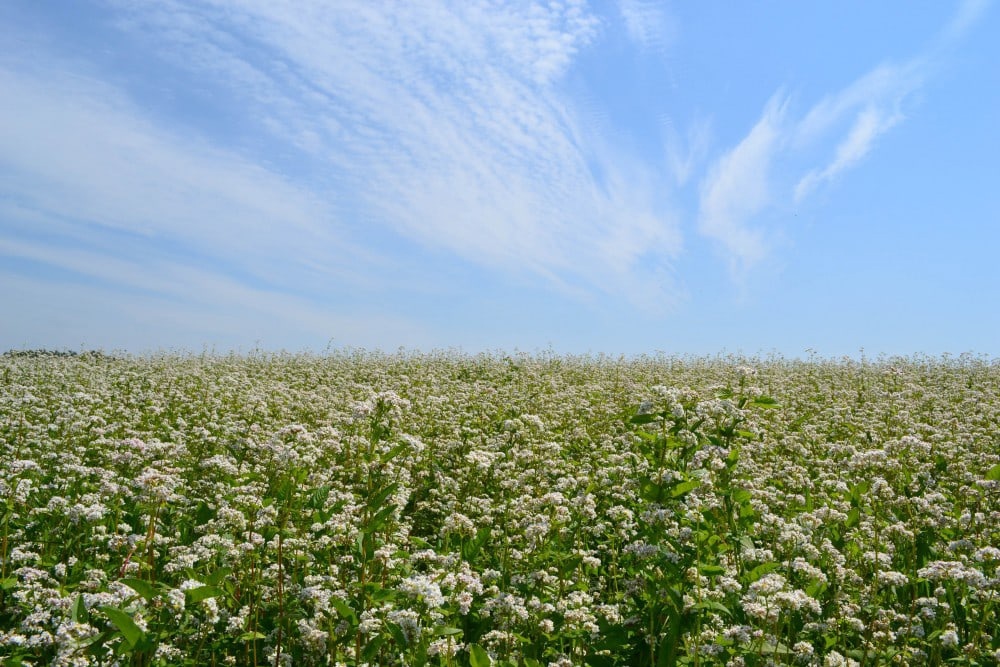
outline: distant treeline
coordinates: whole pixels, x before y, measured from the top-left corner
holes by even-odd
[[[110,355],[100,351],[91,350],[78,352],[70,350],[29,349],[27,350],[9,350],[3,353],[2,357],[27,358],[76,357],[101,359],[110,358],[114,358],[114,355]]]

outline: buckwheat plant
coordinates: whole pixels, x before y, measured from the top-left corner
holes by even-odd
[[[538,354],[371,353],[355,350],[327,354],[129,355],[9,352],[0,359],[0,665],[230,665],[671,666],[1000,664],[1000,365],[978,357],[783,360],[779,358],[576,357]]]

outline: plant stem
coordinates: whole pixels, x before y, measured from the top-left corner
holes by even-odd
[[[155,547],[154,543],[156,530],[156,523],[163,501],[159,501],[155,507],[153,513],[150,518],[146,539],[147,555],[147,564],[149,571],[149,579],[151,583],[155,583]]]

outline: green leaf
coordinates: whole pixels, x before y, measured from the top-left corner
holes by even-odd
[[[385,500],[399,488],[399,482],[395,482],[390,484],[372,496],[367,503],[368,507],[373,510],[381,507]]]
[[[89,615],[85,603],[83,594],[81,592],[76,598],[71,609],[71,620],[75,623],[89,623]]]
[[[348,619],[356,623],[358,619],[356,612],[343,600],[333,596],[330,600],[331,605],[337,610],[341,617]]]
[[[422,549],[434,549],[434,545],[424,539],[417,536],[410,536],[410,542],[414,545]]]
[[[383,464],[387,463],[397,457],[401,453],[409,448],[409,444],[403,443],[394,447],[387,452],[381,455],[380,460]]]
[[[751,500],[752,496],[751,492],[746,489],[741,488],[733,491],[732,496],[733,501],[738,504],[742,504],[746,503]]]
[[[192,604],[200,602],[204,600],[220,596],[225,594],[225,591],[215,586],[210,586],[206,585],[190,589],[185,592],[189,600]]]
[[[725,570],[722,566],[710,564],[704,564],[698,563],[698,570],[702,575],[707,576],[720,575],[725,573]]]
[[[662,485],[647,478],[640,483],[640,496],[645,500],[652,502],[659,502],[663,495],[663,489]]]
[[[659,419],[659,415],[655,413],[645,413],[633,415],[628,419],[629,423],[636,425],[648,424]]]
[[[602,650],[607,651],[613,654],[622,654],[626,652],[626,648],[630,645],[631,639],[631,634],[625,628],[620,625],[611,625],[604,619],[599,620],[600,634],[600,638],[594,646],[595,650]]]
[[[205,578],[206,585],[215,586],[219,586],[229,574],[231,574],[233,570],[229,567],[220,567]]]
[[[823,592],[825,592],[828,588],[828,584],[818,581],[813,583],[806,588],[806,592],[810,597],[819,598]]]
[[[674,610],[669,616],[667,623],[667,630],[662,639],[659,646],[659,654],[657,658],[657,667],[674,667],[677,663],[677,650],[680,640],[682,632],[682,618],[680,613]]]
[[[0,579],[0,590],[4,590],[4,591],[12,589],[16,586],[17,582],[17,578],[12,576]]]
[[[131,588],[140,596],[147,601],[151,600],[159,596],[159,592],[154,584],[143,580],[132,578],[125,578],[120,581]]]
[[[332,485],[322,485],[313,490],[306,505],[311,509],[316,510],[322,510],[326,502],[332,489]]]
[[[400,626],[395,623],[387,622],[386,624],[395,642],[400,650],[404,649],[409,643]]]
[[[871,485],[866,480],[862,480],[853,486],[850,490],[850,497],[853,505],[857,507],[860,503],[862,499],[868,491]]]
[[[129,614],[117,608],[109,606],[101,606],[100,609],[116,627],[121,633],[125,640],[131,648],[136,648],[142,645],[145,639],[145,634],[137,625]]]
[[[997,464],[990,469],[985,475],[985,479],[991,481],[1000,481],[1000,464]]]
[[[669,598],[672,607],[675,613],[671,614],[671,617],[677,617],[679,620],[679,614],[684,607],[683,594],[681,590],[676,586],[666,588],[661,592]]]
[[[667,449],[682,449],[688,446],[684,441],[673,437],[669,437],[664,440],[664,444]]]
[[[365,661],[371,661],[379,651],[387,639],[383,636],[377,636],[369,640],[362,653],[362,656]]]
[[[776,400],[774,398],[766,396],[762,396],[753,400],[751,404],[755,407],[767,409],[771,409],[780,407]]]
[[[213,510],[203,501],[198,504],[195,516],[195,520],[198,525],[202,525],[213,519]]]
[[[368,528],[371,531],[377,531],[386,523],[389,517],[393,514],[396,509],[396,505],[389,504],[374,515],[369,523]]]
[[[671,492],[671,496],[675,498],[679,498],[702,484],[699,480],[689,480],[689,481],[678,483]]]
[[[779,642],[777,643],[766,642],[761,648],[761,653],[767,655],[771,654],[780,655],[788,655],[793,652],[785,645]]]
[[[461,634],[464,632],[460,628],[450,627],[445,627],[443,626],[435,629],[434,634],[441,636],[452,636]]]
[[[239,641],[247,642],[259,640],[266,639],[266,635],[258,631],[254,631],[252,632],[247,632],[239,636]]]
[[[298,486],[294,480],[288,479],[287,478],[280,481],[275,487],[272,492],[274,495],[275,500],[284,502],[285,501],[290,501],[294,496],[297,490]]]
[[[765,575],[781,567],[780,563],[774,562],[768,562],[757,566],[749,572],[749,583],[752,583],[758,580]]]
[[[473,561],[480,552],[482,548],[489,540],[491,536],[491,529],[487,526],[482,526],[479,529],[475,538],[463,543],[462,548],[462,552],[463,558],[467,561]]]
[[[398,599],[401,593],[393,588],[383,587],[374,582],[373,584],[369,584],[370,595],[370,599],[374,602],[378,603]]]
[[[480,644],[470,644],[468,648],[469,652],[470,662],[471,667],[491,667],[492,661],[486,650]]]
[[[365,538],[368,536],[364,530],[359,530],[356,540],[357,554],[363,561],[370,557],[366,553],[366,543],[371,542]]]
[[[97,650],[104,646],[107,641],[113,637],[117,637],[118,633],[110,629],[106,629],[84,640],[79,641],[78,647],[82,648],[87,647],[93,647],[89,650],[93,651]]]
[[[716,601],[705,601],[694,604],[692,608],[695,610],[701,610],[714,611],[722,614],[728,617],[732,617],[732,612],[727,607],[721,603]]]

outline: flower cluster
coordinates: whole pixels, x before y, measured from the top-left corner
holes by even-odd
[[[5,355],[0,364],[0,656],[25,665],[213,664],[376,665],[432,664],[603,665],[668,664],[734,665],[997,664],[1000,654],[1000,366],[980,358],[851,360],[603,358],[538,355],[372,354],[356,352],[326,355],[179,356]]]

